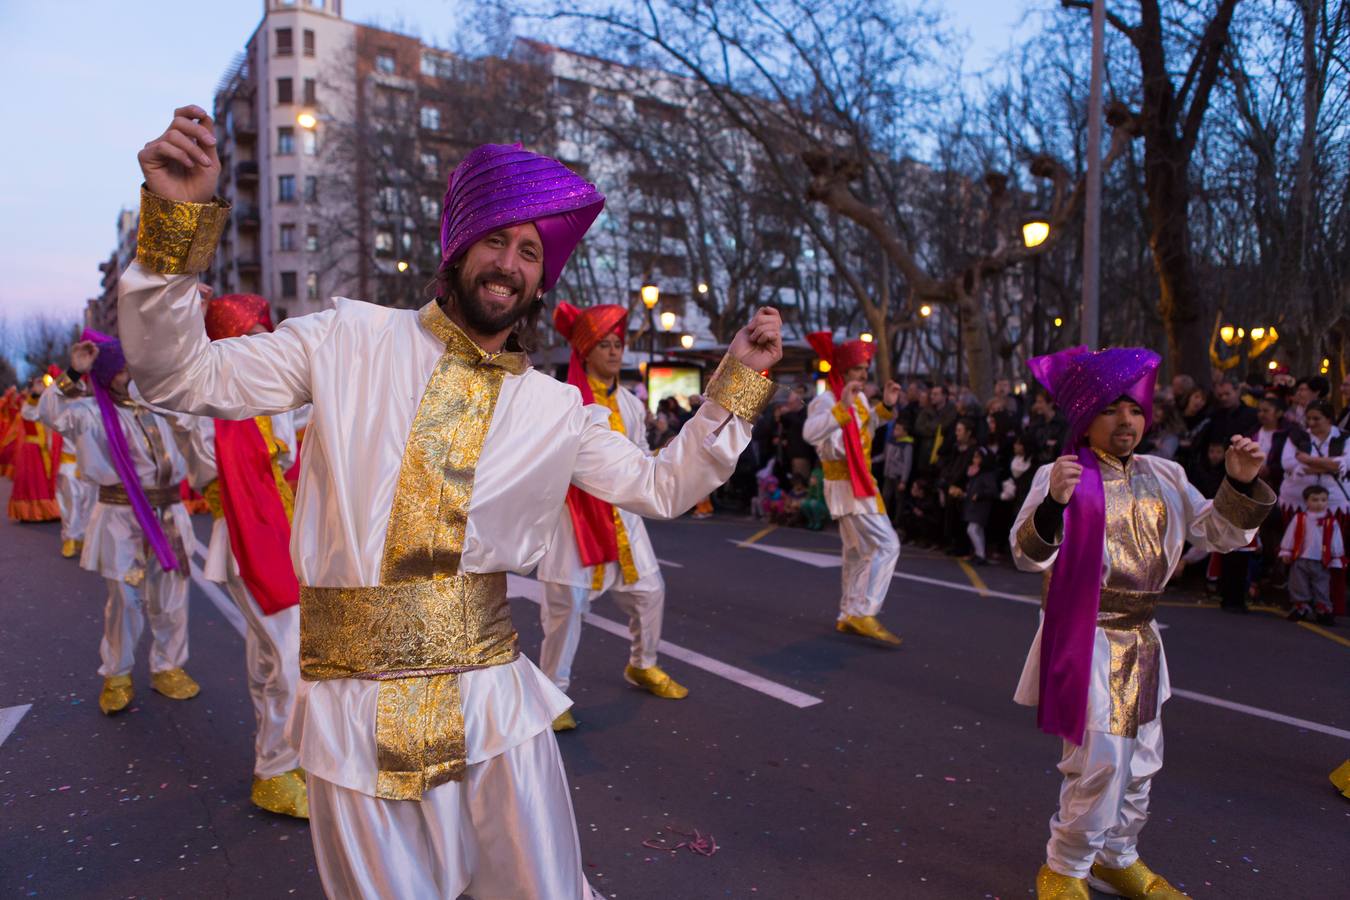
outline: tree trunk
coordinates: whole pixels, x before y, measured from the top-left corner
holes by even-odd
[[[991,396],[993,392],[993,359],[992,344],[986,320],[986,313],[979,302],[976,294],[966,290],[958,284],[957,307],[960,312],[960,324],[963,355],[966,368],[966,381],[977,396],[983,398]]]

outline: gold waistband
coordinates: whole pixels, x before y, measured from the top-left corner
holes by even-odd
[[[1146,626],[1153,621],[1155,609],[1161,595],[1155,592],[1127,591],[1103,588],[1101,592],[1098,615],[1098,626],[1109,629],[1124,629],[1135,630]]]
[[[846,481],[850,479],[847,460],[826,460],[822,459],[821,463],[824,475],[827,480],[840,481]]]
[[[182,501],[179,487],[166,488],[142,487],[146,497],[151,506],[159,508],[171,506]],[[113,485],[99,485],[98,501],[105,504],[129,506],[131,502],[127,489],[121,484]]]
[[[462,777],[465,766],[465,732],[457,674],[513,662],[520,652],[506,597],[506,574],[461,574],[453,577],[359,588],[300,587],[301,632],[300,647],[301,676],[310,681],[343,678],[378,680],[376,725],[377,797],[418,800],[427,789]]]

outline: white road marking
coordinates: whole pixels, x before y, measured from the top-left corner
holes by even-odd
[[[799,708],[806,708],[822,703],[822,699],[777,683],[758,675],[672,643],[662,640],[658,646],[661,653],[760,693]],[[540,581],[508,574],[508,596],[525,598],[537,604],[543,603],[543,588]],[[626,640],[630,638],[627,626],[593,613],[586,613],[583,618],[584,622]]]
[[[679,563],[658,558],[657,562],[662,566],[679,569],[680,568],[684,568],[684,565]]]
[[[197,565],[191,564],[191,579],[213,603],[222,615],[241,637],[245,635],[246,625],[242,615],[233,602],[217,584],[205,579]],[[194,539],[194,550],[204,565],[207,552],[207,548],[198,540]]]
[[[25,704],[0,709],[0,745],[2,745],[13,732],[21,720],[31,708],[31,704]]]
[[[1172,687],[1172,695],[1186,699],[1344,739],[1350,740],[1350,731],[1199,693]],[[819,568],[838,568],[841,564],[840,558],[834,555],[772,546],[759,543],[747,545],[737,541],[729,541],[738,546],[793,560]],[[978,589],[966,583],[943,580],[897,572],[895,577],[968,593],[981,594]],[[987,589],[983,595],[999,597],[1022,603],[1039,606],[1039,598]],[[1159,622],[1159,629],[1167,629],[1167,625]]]

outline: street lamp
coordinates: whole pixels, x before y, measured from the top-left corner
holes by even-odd
[[[683,348],[687,350],[692,348],[695,342],[693,335],[689,334],[683,334],[680,339],[680,343]]]
[[[860,340],[865,343],[872,343],[874,340],[874,336],[869,332],[865,332],[860,335]]]
[[[659,317],[660,325],[662,330],[668,332],[672,330],[675,326],[677,317],[675,313],[670,311],[663,311]]]
[[[409,263],[405,260],[399,260],[396,265],[397,270],[401,273],[407,271],[409,267]]]
[[[647,309],[648,319],[649,347],[649,364],[654,363],[655,349],[655,327],[653,311],[659,301],[660,293],[659,287],[654,284],[644,284],[639,291],[642,302]]]
[[[304,111],[297,115],[296,122],[302,128],[309,130],[316,128],[318,121],[317,117],[312,112]]]
[[[709,291],[709,287],[705,282],[700,282],[697,286],[697,290],[699,294],[707,294]]]
[[[933,311],[930,305],[925,304],[920,307],[919,312],[922,317],[926,318],[931,316]]]
[[[1058,329],[1062,327],[1063,323],[1063,317],[1056,316],[1053,321],[1054,327]]]
[[[1043,317],[1041,311],[1040,284],[1040,262],[1041,252],[1032,255],[1033,278],[1033,354],[1042,353],[1042,343]],[[1022,235],[1025,247],[1030,250],[1039,247],[1048,239],[1051,230],[1049,223],[1039,216],[1031,216],[1022,224]]]

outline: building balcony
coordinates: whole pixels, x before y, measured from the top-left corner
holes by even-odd
[[[260,212],[255,206],[241,204],[235,208],[234,218],[238,228],[242,231],[256,231],[260,226]]]
[[[257,275],[260,271],[260,261],[255,258],[240,258],[235,260],[235,266],[241,275],[250,274]]]
[[[259,171],[257,161],[244,161],[236,164],[235,171],[236,181],[243,183],[257,183]]]
[[[232,134],[236,142],[241,144],[252,143],[257,139],[257,125],[251,121],[235,121]]]

